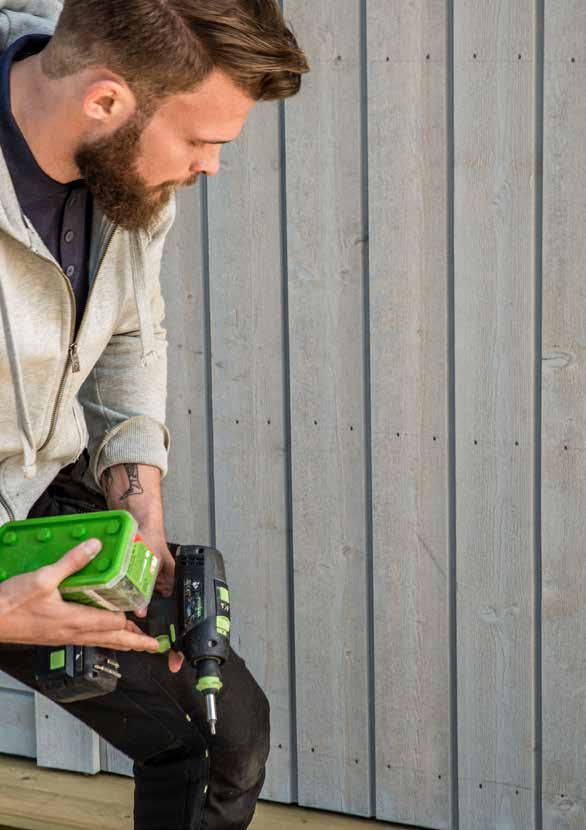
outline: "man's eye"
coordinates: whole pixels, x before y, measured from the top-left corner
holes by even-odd
[[[194,147],[200,148],[204,146],[204,142],[200,140],[189,140],[189,144]]]

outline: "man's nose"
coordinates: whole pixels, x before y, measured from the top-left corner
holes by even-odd
[[[205,155],[201,154],[191,167],[193,173],[202,173],[207,176],[215,176],[219,172],[221,164],[220,158],[221,152],[221,148],[212,147]]]

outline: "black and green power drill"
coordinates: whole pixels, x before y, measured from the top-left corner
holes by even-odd
[[[230,595],[226,581],[223,557],[218,550],[200,546],[176,546],[175,582],[173,596],[166,598],[153,594],[146,618],[135,620],[145,632],[159,641],[161,654],[173,649],[182,653],[197,672],[196,691],[205,695],[207,720],[212,734],[216,733],[217,713],[216,698],[222,688],[221,667],[228,657],[231,619],[230,614]],[[105,649],[80,646],[65,646],[61,648],[37,648],[37,680],[43,693],[59,702],[72,702],[99,696],[114,691],[121,676],[115,652]]]
[[[230,599],[222,554],[209,547],[169,545],[176,557],[174,594],[168,599],[153,595],[160,560],[148,547],[137,532],[137,523],[127,511],[101,511],[87,514],[76,514],[11,522],[0,528],[0,582],[18,574],[31,572],[57,561],[81,539],[96,537],[102,541],[102,552],[84,568],[65,580],[58,588],[64,599],[114,611],[135,612],[148,606],[148,618],[137,618],[137,622],[149,634],[159,640],[161,654],[173,648],[181,652],[197,673],[196,691],[205,694],[208,722],[214,735],[217,718],[216,698],[222,687],[220,668],[229,656],[230,616]],[[103,695],[114,691],[121,676],[116,652],[108,649],[84,646],[65,645],[60,647],[38,646],[37,650],[35,672],[40,691],[57,702],[73,702]]]
[[[146,621],[146,633],[160,641],[160,653],[164,653],[172,648],[181,653],[197,673],[196,690],[205,696],[207,718],[212,734],[216,734],[217,710],[216,699],[222,687],[220,668],[228,658],[231,620],[229,588],[226,582],[224,561],[220,552],[213,548],[198,546],[179,546],[176,553],[175,566],[175,587],[173,595],[168,598],[153,596]]]

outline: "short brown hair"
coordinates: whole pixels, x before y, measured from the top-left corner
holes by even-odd
[[[95,66],[104,66],[121,75],[137,95],[145,101],[191,91],[216,68],[223,71],[254,100],[275,100],[290,97],[299,91],[302,76],[309,68],[306,58],[284,19],[277,0],[65,0],[55,34],[43,56],[43,70],[51,78],[61,78]]]

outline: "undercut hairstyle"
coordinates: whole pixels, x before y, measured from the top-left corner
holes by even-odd
[[[94,67],[104,67],[120,75],[136,95],[140,104],[147,106],[171,95],[193,91],[215,68],[223,71],[247,94],[256,101],[285,99],[299,92],[302,75],[309,70],[307,59],[285,21],[277,0],[65,0],[54,36],[43,53],[43,71],[51,79],[60,79]]]

